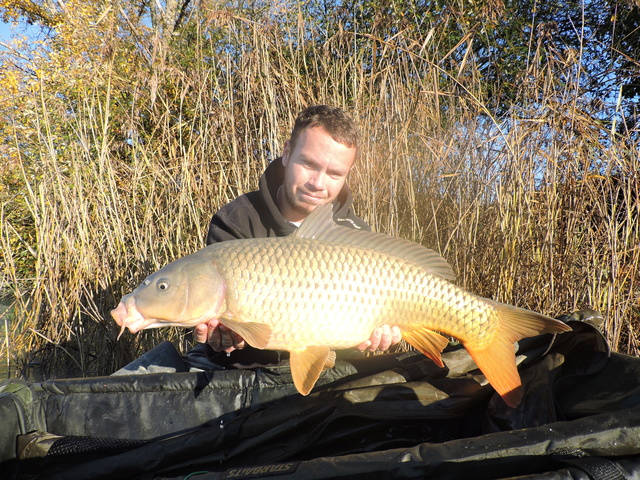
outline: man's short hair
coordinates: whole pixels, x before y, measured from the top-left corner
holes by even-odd
[[[302,131],[309,128],[320,127],[328,133],[333,139],[333,140],[350,148],[356,148],[356,155],[359,149],[359,132],[354,120],[344,111],[341,108],[324,105],[316,105],[307,108],[300,112],[295,121],[294,126],[289,141],[289,148],[293,152],[297,140]]]

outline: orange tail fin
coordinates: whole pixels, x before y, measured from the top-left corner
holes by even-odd
[[[538,335],[544,333],[561,333],[572,329],[562,322],[538,313],[503,304],[494,303],[500,321],[500,325],[490,343],[481,349],[474,348],[473,343],[469,342],[465,346],[479,368],[493,387],[502,397],[509,406],[516,407],[522,399],[522,390],[521,381],[516,364],[514,343],[520,339]]]

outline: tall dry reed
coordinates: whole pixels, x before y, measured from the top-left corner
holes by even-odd
[[[18,151],[19,192],[4,199],[0,251],[5,264],[3,281],[15,290],[15,316],[2,351],[29,377],[107,374],[168,337],[183,351],[191,346],[189,333],[178,329],[126,334],[117,342],[118,329],[107,312],[142,279],[169,261],[202,247],[211,214],[236,196],[256,188],[259,175],[281,149],[298,111],[316,102],[338,105],[351,112],[361,126],[363,142],[361,158],[350,178],[357,210],[378,231],[413,239],[439,251],[454,266],[459,283],[473,292],[555,316],[582,308],[599,309],[606,318],[606,334],[614,349],[634,354],[640,353],[637,329],[640,306],[640,252],[638,147],[633,138],[604,130],[595,110],[575,97],[579,79],[567,77],[575,58],[556,59],[557,64],[532,65],[517,105],[498,119],[489,111],[486,90],[472,57],[467,57],[452,71],[443,71],[437,47],[437,35],[408,31],[386,39],[339,31],[321,43],[300,41],[310,30],[299,17],[295,22],[254,22],[220,11],[198,21],[186,57],[178,41],[149,43],[151,58],[125,77],[109,56],[74,95],[72,102],[52,93],[44,84],[27,99],[38,128],[27,137],[16,131],[13,147]],[[25,254],[34,270],[31,279],[20,276]],[[16,210],[27,223],[17,224]],[[221,35],[229,47],[220,48]],[[372,64],[370,51],[379,53]]]

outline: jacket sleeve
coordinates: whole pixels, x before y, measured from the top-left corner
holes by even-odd
[[[214,214],[210,223],[206,240],[207,245],[218,242],[238,239],[257,238],[268,236],[261,217],[262,213],[257,210],[253,200],[252,194],[246,194],[238,197],[231,202],[221,207],[219,211]]]
[[[230,240],[245,238],[242,231],[235,226],[230,222],[226,221],[225,217],[218,212],[213,216],[209,226],[206,242],[207,245],[214,243]]]

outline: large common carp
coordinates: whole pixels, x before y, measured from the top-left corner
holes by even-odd
[[[442,367],[441,353],[449,340],[440,334],[453,336],[463,344],[487,379],[509,405],[516,406],[521,400],[521,382],[516,366],[514,341],[544,333],[557,333],[571,330],[566,324],[544,315],[497,302],[471,294],[449,282],[454,274],[446,261],[435,252],[415,243],[394,237],[337,226],[333,221],[331,204],[315,208],[294,234],[289,237],[235,240],[213,244],[171,263],[148,277],[110,313],[118,324],[134,333],[143,329],[165,326],[194,326],[213,318],[242,336],[246,342],[258,349],[289,350],[292,376],[297,390],[305,396],[311,391],[323,369],[332,366],[336,355],[331,350],[353,347],[368,339],[375,328],[386,324],[399,327],[406,341]]]

